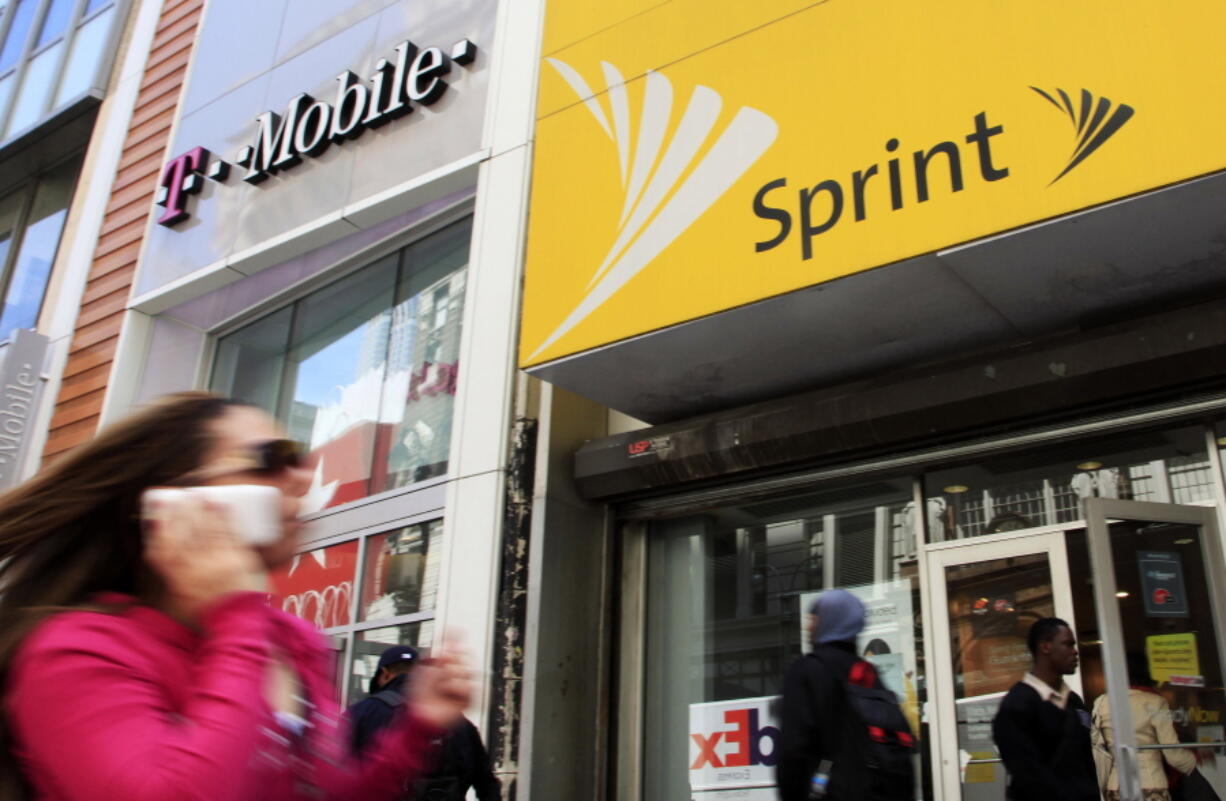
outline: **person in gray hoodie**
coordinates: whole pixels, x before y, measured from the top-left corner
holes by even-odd
[[[845,684],[850,670],[857,661],[856,638],[864,627],[865,611],[863,603],[850,592],[838,589],[823,592],[808,609],[812,617],[812,651],[796,660],[790,667],[785,677],[780,712],[780,743],[776,766],[777,787],[781,801],[805,801],[809,798],[812,779],[822,762],[834,763],[844,750],[848,729],[848,707]],[[830,801],[842,801],[835,780],[825,797]]]

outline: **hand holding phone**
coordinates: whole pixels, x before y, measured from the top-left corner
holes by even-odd
[[[145,522],[143,556],[145,562],[161,580],[158,605],[182,620],[199,620],[208,608],[233,593],[268,592],[267,567],[261,555],[246,540],[266,537],[238,510],[243,504],[231,502],[242,496],[254,496],[262,493],[233,493],[234,487],[176,489],[157,489],[146,491],[142,499]],[[226,491],[218,501],[207,500],[201,489]],[[256,505],[271,509],[270,503]]]
[[[281,516],[281,493],[277,488],[263,485],[220,485],[183,488],[159,488],[147,490],[142,497],[143,515],[146,519],[152,517],[151,508],[156,503],[173,503],[187,493],[193,494],[211,503],[220,509],[228,521],[235,536],[247,545],[254,546],[270,545],[278,541],[282,535]]]

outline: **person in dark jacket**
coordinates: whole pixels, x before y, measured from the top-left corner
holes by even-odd
[[[847,712],[845,682],[853,664],[858,661],[855,642],[864,625],[865,611],[863,604],[856,596],[844,590],[831,590],[821,594],[809,610],[812,616],[812,653],[794,661],[785,677],[780,714],[780,744],[775,776],[781,801],[807,801],[813,776],[824,761],[834,762],[847,729],[843,717]],[[850,801],[839,798],[837,785],[832,784],[826,797],[830,801]]]
[[[406,796],[417,801],[462,801],[470,787],[474,788],[479,801],[500,801],[500,785],[478,731],[470,721],[462,717],[444,739],[438,765],[434,771],[408,789]],[[410,646],[392,646],[381,654],[376,673],[370,681],[368,697],[352,705],[348,711],[351,724],[353,754],[360,754],[372,741],[378,732],[391,723],[403,702],[403,693],[411,671],[419,660],[419,653]]]
[[[1091,743],[1091,717],[1085,703],[1064,681],[1064,676],[1073,674],[1078,666],[1076,640],[1068,624],[1057,618],[1044,618],[1035,622],[1029,631],[1028,646],[1033,658],[1033,669],[1003,697],[992,727],[994,739],[1009,776],[1007,796],[1012,801],[1100,801]]]

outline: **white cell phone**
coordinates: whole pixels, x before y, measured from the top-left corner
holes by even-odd
[[[245,543],[254,546],[270,545],[281,538],[281,493],[277,488],[263,485],[219,485],[182,488],[161,488],[147,490],[142,497],[143,513],[146,518],[152,517],[149,509],[151,502],[173,503],[187,493],[197,494],[225,510],[235,535]]]

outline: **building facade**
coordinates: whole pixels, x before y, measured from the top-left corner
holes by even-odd
[[[1003,799],[1005,776],[990,731],[999,699],[1030,665],[1025,632],[1037,618],[1055,615],[1073,624],[1083,659],[1070,684],[1087,699],[1126,709],[1130,660],[1146,665],[1170,705],[1180,742],[1204,744],[1202,771],[1221,791],[1226,785],[1223,728],[1223,425],[1221,216],[1225,154],[1213,132],[1218,112],[1171,130],[1189,96],[1224,97],[1207,38],[1222,14],[1212,3],[1189,4],[1180,20],[1137,6],[1031,4],[1024,10],[971,2],[715,4],[682,1],[664,4],[549,3],[544,22],[519,362],[552,400],[541,431],[568,429],[580,443],[571,462],[554,462],[545,497],[573,493],[541,531],[541,639],[567,623],[580,632],[614,620],[608,682],[607,786],[616,798],[773,798],[776,708],[785,670],[806,649],[805,612],[820,591],[843,586],[864,600],[869,620],[857,646],[894,692],[918,735],[916,799]],[[580,530],[605,563],[605,604],[560,618],[555,608],[573,590],[549,571],[549,552],[577,554]],[[1135,753],[1120,722],[1122,766]],[[1124,795],[1140,791],[1122,769]]]
[[[263,406],[317,454],[309,542],[276,581],[278,604],[322,627],[335,647],[341,697],[355,699],[387,644],[433,645],[447,628],[463,630],[481,688],[471,714],[490,743],[509,798],[723,799],[772,798],[776,701],[787,664],[804,651],[804,611],[821,590],[844,586],[864,599],[870,616],[860,647],[895,692],[918,734],[916,799],[1000,799],[1005,779],[989,731],[997,702],[1026,667],[1025,628],[1053,613],[1074,624],[1084,659],[1072,683],[1089,700],[1127,691],[1126,657],[1141,655],[1169,700],[1182,742],[1203,744],[1203,773],[1224,790],[1223,551],[1226,320],[1221,305],[1222,83],[1213,62],[1221,9],[1195,1],[1177,23],[1155,7],[1041,3],[1020,11],[961,0],[898,4],[675,2],[313,0],[135,0],[106,8],[125,26],[84,156],[87,181],[72,196],[38,328],[52,339],[41,372],[5,367],[21,394],[37,382],[42,416],[22,463],[25,475],[139,403],[174,389],[210,388]],[[12,84],[69,57],[104,3],[21,0],[3,18],[65,19],[60,40],[30,22]],[[75,164],[71,147],[15,180],[14,219],[35,221]],[[14,243],[3,275],[22,273]]]
[[[98,221],[97,208],[100,199],[82,179],[118,155],[104,136],[130,104],[118,64],[136,33],[131,26],[129,1],[22,0],[5,4],[0,11],[0,287],[4,305],[0,317],[0,365],[7,390],[0,456],[0,490],[9,488],[37,470],[68,353],[73,348],[72,335],[89,260],[73,244],[80,235],[90,242]]]
[[[428,648],[453,630],[477,668],[478,690],[470,716],[485,733],[510,794],[517,784],[518,709],[522,689],[523,611],[522,591],[502,580],[505,550],[516,565],[514,542],[504,544],[504,523],[517,503],[531,450],[531,424],[514,422],[518,398],[527,397],[513,360],[531,115],[536,48],[522,46],[540,25],[539,8],[521,16],[494,0],[418,3],[384,0],[234,2],[230,0],[137,0],[114,3],[21,0],[8,8],[30,32],[10,64],[8,39],[0,55],[0,93],[12,62],[18,84],[53,62],[50,97],[77,101],[76,84],[95,80],[82,54],[106,18],[126,27],[108,100],[113,113],[98,124],[74,202],[85,210],[67,222],[74,281],[52,302],[60,347],[36,366],[24,316],[13,344],[14,409],[23,413],[35,388],[44,406],[16,481],[93,435],[97,427],[166,392],[209,388],[264,407],[314,451],[318,471],[307,500],[310,532],[297,559],[274,578],[276,604],[320,626],[335,648],[339,695],[346,703],[362,696],[381,650],[395,643]],[[60,233],[36,227],[69,201],[79,158],[65,176],[62,157],[18,183],[25,193],[0,210],[40,234],[25,236],[47,264]],[[2,111],[2,131],[51,140],[26,130],[32,101],[20,94],[14,112]],[[27,287],[19,244],[14,244],[0,286]],[[31,316],[25,293],[11,313]]]

